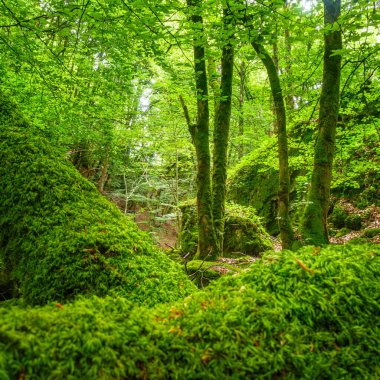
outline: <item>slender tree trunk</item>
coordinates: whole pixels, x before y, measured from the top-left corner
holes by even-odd
[[[209,115],[208,92],[207,76],[206,69],[203,26],[203,19],[200,14],[201,0],[187,0],[188,7],[192,7],[191,21],[193,34],[194,68],[197,96],[197,119],[195,124],[191,123],[188,111],[183,99],[181,100],[187,122],[194,146],[195,146],[197,159],[197,176],[196,180],[197,188],[197,212],[198,234],[198,249],[197,256],[202,259],[215,259],[217,254],[215,235],[213,224],[212,211],[211,178],[211,166],[209,140]]]
[[[100,176],[98,180],[98,189],[100,192],[104,192],[104,188],[107,181],[108,175],[108,171],[110,155],[110,148],[108,147],[107,146],[104,160],[102,163],[102,167]]]
[[[232,101],[232,86],[234,58],[234,50],[231,39],[234,37],[228,34],[230,29],[228,27],[231,21],[231,14],[226,7],[223,12],[223,16],[224,30],[226,34],[227,40],[226,44],[222,47],[221,70],[220,95],[216,111],[214,130],[213,172],[213,214],[214,226],[217,240],[217,244],[220,254],[223,250],[224,222],[225,212],[226,182],[227,176],[227,158],[229,135],[231,113]]]
[[[325,30],[324,37],[324,57],[323,80],[320,102],[319,123],[319,128],[317,140],[315,145],[314,162],[311,183],[308,200],[303,219],[302,228],[304,240],[309,244],[319,245],[328,243],[327,216],[329,205],[331,180],[332,178],[332,167],[335,150],[336,130],[339,108],[339,95],[341,63],[341,54],[333,55],[334,51],[342,48],[342,38],[340,30],[336,28]],[[337,20],[340,15],[340,0],[324,0],[324,20],[325,26],[332,26]]]
[[[285,99],[286,99],[287,111],[293,111],[295,106],[294,102],[293,91],[293,86],[291,81],[292,67],[292,48],[290,31],[287,25],[284,32],[285,42],[285,71],[287,79],[286,82],[286,91],[287,93]],[[289,9],[289,0],[285,0],[285,9]],[[292,113],[288,112],[288,120],[291,120]]]
[[[240,64],[239,73],[240,84],[239,85],[239,111],[238,128],[239,136],[243,137],[244,135],[244,111],[245,93],[245,89],[246,71],[245,62],[243,59]],[[239,142],[238,147],[238,158],[240,159],[243,157],[244,153],[244,144],[243,142]]]
[[[264,46],[256,42],[251,42],[254,49],[259,56],[266,68],[270,83],[275,108],[277,133],[278,137],[279,174],[278,210],[278,221],[282,243],[282,246],[285,250],[291,248],[294,240],[294,236],[289,215],[289,198],[290,186],[288,160],[288,149],[286,125],[286,114],[281,85],[275,63],[272,58],[265,49]]]

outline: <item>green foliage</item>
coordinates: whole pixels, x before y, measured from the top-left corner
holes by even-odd
[[[3,266],[2,277],[9,276],[20,296],[27,302],[33,304],[43,304],[51,300],[62,301],[82,293],[95,294],[101,296],[108,294],[122,295],[127,299],[150,305],[175,300],[184,296],[194,289],[179,266],[156,249],[148,236],[137,229],[136,225],[124,216],[99,193],[92,184],[83,178],[68,161],[60,157],[60,153],[43,137],[43,132],[28,124],[17,111],[12,103],[1,97],[0,104],[0,184],[2,190],[0,197],[0,262]]]
[[[248,270],[233,276],[225,276],[212,284],[204,290],[171,305],[160,305],[152,309],[134,305],[122,298],[101,298],[79,299],[72,303],[24,309],[17,307],[0,307],[0,373],[10,378],[77,378],[120,379],[125,378],[148,379],[219,379],[224,378],[245,379],[249,378],[262,379],[284,378],[291,379],[374,379],[380,376],[379,358],[380,352],[380,250],[378,246],[362,245],[330,246],[319,250],[314,247],[306,247],[297,252],[267,253]]]
[[[247,255],[256,256],[267,250],[271,249],[273,246],[268,235],[262,225],[254,209],[250,207],[246,207],[232,203],[227,203],[226,206],[224,234],[224,243],[223,252],[224,256],[233,257]],[[182,218],[182,227],[180,237],[181,252],[195,254],[197,249],[197,235],[196,212],[194,201],[185,203],[181,206]]]

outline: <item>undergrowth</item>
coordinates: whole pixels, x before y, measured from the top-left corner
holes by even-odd
[[[237,275],[226,276],[214,282],[207,288],[171,305],[159,305],[150,309],[136,305],[123,298],[82,298],[72,303],[32,308],[8,307],[0,308],[0,378],[53,379],[57,378],[74,379],[82,378],[113,379],[247,379],[377,379],[380,375],[379,359],[380,351],[380,247],[366,245],[362,246],[330,246],[322,249],[306,247],[297,252],[267,253],[249,269]]]

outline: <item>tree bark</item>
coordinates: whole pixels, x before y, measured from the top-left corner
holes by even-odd
[[[323,78],[320,105],[318,134],[315,146],[313,170],[307,205],[305,211],[302,226],[303,237],[308,244],[320,245],[329,243],[327,224],[327,215],[329,207],[330,190],[332,175],[332,167],[335,150],[336,130],[339,108],[339,95],[341,63],[341,54],[331,55],[337,50],[342,49],[342,35],[336,23],[340,15],[340,11],[341,7],[340,0],[324,0],[324,22],[326,29],[324,35],[324,57]]]
[[[227,156],[230,124],[232,101],[232,88],[234,55],[234,50],[231,39],[234,37],[228,34],[230,29],[228,27],[231,16],[229,10],[225,7],[223,14],[224,31],[227,35],[228,39],[222,49],[221,67],[220,98],[216,110],[214,130],[213,172],[213,216],[214,226],[219,253],[223,252],[224,221],[225,215],[226,181],[227,177]]]
[[[192,14],[190,18],[192,26],[193,38],[194,69],[197,97],[197,119],[195,124],[192,124],[188,115],[187,109],[182,100],[182,104],[189,129],[196,152],[197,160],[197,176],[196,180],[197,188],[197,212],[198,234],[198,246],[197,257],[210,260],[215,259],[217,255],[215,233],[213,225],[212,210],[211,177],[211,164],[209,142],[209,114],[208,93],[207,74],[206,69],[203,24],[203,19],[200,13],[201,0],[187,0],[188,6],[192,8]]]
[[[288,160],[288,149],[286,125],[286,113],[280,80],[278,74],[275,63],[272,58],[265,49],[263,45],[257,42],[252,42],[252,46],[262,61],[267,71],[274,103],[276,118],[276,123],[278,139],[279,174],[278,209],[278,221],[283,249],[290,249],[294,240],[294,235],[289,215],[289,198],[290,186]]]
[[[240,64],[239,73],[239,77],[240,81],[239,86],[239,114],[238,125],[239,137],[240,135],[242,139],[244,135],[244,122],[245,124],[244,115],[245,92],[246,70],[245,62],[243,59]],[[240,161],[244,155],[244,144],[243,142],[239,142],[238,147],[238,157]]]

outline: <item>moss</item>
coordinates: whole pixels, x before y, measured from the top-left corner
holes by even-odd
[[[314,247],[305,247],[296,253],[285,251],[281,253],[268,252],[248,270],[232,276],[224,276],[205,289],[175,303],[148,308],[138,306],[122,298],[81,298],[71,303],[24,309],[20,307],[0,307],[0,365],[2,378],[59,379],[224,379],[272,379],[285,377],[291,379],[375,379],[380,377],[379,357],[380,353],[380,247],[375,245],[351,246],[328,246],[319,250]]]
[[[350,229],[346,227],[344,227],[338,231],[335,235],[336,238],[339,238],[348,234],[349,232],[350,234]]]
[[[376,236],[380,235],[380,228],[368,228],[363,232],[363,236],[370,239],[375,237]]]
[[[215,280],[226,274],[231,274],[239,272],[239,270],[237,267],[224,263],[218,262],[214,262],[198,260],[193,260],[187,263],[186,268],[190,279],[200,288],[204,287],[210,283],[210,281]]]
[[[341,207],[337,206],[336,208],[335,206],[331,216],[330,219],[334,227],[338,229],[345,227],[345,221],[348,215],[346,211]]]
[[[362,226],[362,221],[360,216],[359,215],[351,214],[350,215],[349,214],[345,220],[345,223],[346,227],[356,231],[360,230]]]
[[[156,249],[148,235],[139,231],[136,225],[118,211],[116,207],[101,196],[93,185],[81,176],[70,163],[60,156],[60,152],[49,144],[41,131],[26,122],[13,104],[2,97],[0,102],[0,186],[2,190],[0,196],[0,260],[3,264],[3,278],[8,275],[9,281],[4,286],[14,283],[13,289],[30,304],[41,304],[54,300],[61,302],[82,293],[95,294],[101,296],[108,294],[121,295],[133,301],[149,304],[177,300],[194,289],[179,266]]]
[[[261,224],[253,208],[241,206],[229,202],[226,206],[223,256],[233,257],[247,255],[255,256],[273,247],[269,236]],[[195,222],[196,216],[196,211],[194,202],[189,202],[181,206],[182,218],[182,228],[180,236],[180,241],[181,249],[184,254],[189,253],[195,255],[197,248],[197,227]]]
[[[228,182],[228,190],[227,199],[231,202],[237,203],[246,206],[250,206],[254,208],[259,216],[263,219],[263,224],[270,235],[275,235],[279,233],[277,217],[278,174],[275,150],[273,148],[268,150],[271,152],[269,161],[262,160],[262,151],[255,152],[247,156],[243,160],[233,171]]]
[[[263,252],[272,248],[274,248],[269,236],[261,224],[260,221],[254,209],[250,207],[245,207],[235,204],[229,203],[226,207],[225,234],[224,243],[224,253],[230,257],[238,257],[243,255],[258,256]]]

